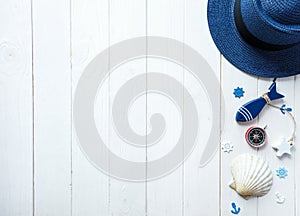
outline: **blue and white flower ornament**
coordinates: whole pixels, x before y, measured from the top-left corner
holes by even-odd
[[[283,167],[279,167],[276,171],[276,175],[281,179],[285,179],[283,178],[287,177],[288,173],[288,170]]]
[[[244,96],[245,90],[244,92],[243,88],[238,87],[236,88],[235,88],[233,93],[236,98],[240,98]]]

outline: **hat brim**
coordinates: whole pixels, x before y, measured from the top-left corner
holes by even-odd
[[[211,35],[216,45],[222,54],[228,61],[241,70],[250,74],[263,77],[274,78],[286,77],[299,74],[300,72],[300,44],[287,49],[276,51],[269,51],[260,49],[247,44],[240,35],[235,25],[234,16],[234,4],[235,0],[208,0],[208,22]]]

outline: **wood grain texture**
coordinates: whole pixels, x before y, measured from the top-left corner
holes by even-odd
[[[221,113],[212,113],[211,108],[211,99],[212,95],[208,95],[206,91],[205,85],[201,84],[197,90],[195,87],[195,94],[194,99],[198,106],[200,127],[197,144],[191,155],[184,163],[184,215],[196,216],[199,215],[220,215],[220,207],[219,198],[220,190],[219,173],[220,165],[219,148],[215,153],[212,159],[206,167],[199,167],[200,159],[206,145],[211,145],[211,143],[207,143],[208,136],[211,132],[211,124],[214,120],[218,121],[222,118]],[[221,77],[220,57],[219,53],[210,36],[206,19],[207,15],[206,11],[207,5],[207,1],[185,1],[185,12],[186,16],[185,21],[185,43],[197,51],[207,62],[213,70],[215,78],[220,81]],[[220,86],[215,87],[216,92],[215,97],[220,97]],[[186,86],[192,86],[188,80],[186,76]],[[216,142],[220,143],[220,138],[217,136]],[[218,136],[220,136],[221,132],[220,130]]]
[[[31,25],[31,5],[30,1],[21,1],[14,0],[6,2],[1,1],[0,16],[0,113],[0,170],[1,174],[0,183],[0,214],[7,216],[22,215],[27,216],[32,215],[33,209],[33,134],[32,127],[33,123],[32,104],[32,68],[31,64],[32,60]]]
[[[83,73],[85,68],[88,64],[96,55],[109,46],[109,1],[98,1],[96,0],[90,1],[72,0],[71,17],[71,33],[72,55],[72,99],[73,99],[78,81]],[[73,215],[89,215],[93,216],[100,215],[109,215],[110,187],[109,177],[99,170],[89,161],[81,147],[74,128],[73,126],[72,155],[72,211]],[[109,106],[109,101],[108,86],[103,87],[106,93],[102,99],[99,114],[101,110],[108,110]],[[108,137],[107,123],[109,120],[107,113],[103,113],[102,120],[96,122],[103,122],[102,132],[101,135]]]
[[[147,120],[148,128],[150,128],[150,117],[156,113],[161,114],[165,120],[166,124],[165,128],[166,132],[158,143],[151,145],[147,148],[147,157],[148,161],[153,161],[162,158],[169,153],[170,149],[174,148],[178,145],[184,153],[184,142],[179,142],[180,133],[184,133],[183,123],[184,113],[180,112],[184,105],[184,96],[183,92],[184,86],[184,77],[185,71],[183,67],[161,59],[155,60],[149,57],[147,67],[147,76],[151,76],[151,74],[156,73],[160,75],[164,75],[177,80],[181,86],[174,86],[171,81],[166,81],[165,85],[173,91],[178,93],[177,102],[173,97],[171,102],[167,92],[154,93],[150,87],[154,86],[156,81],[152,79],[147,80],[147,86],[150,86],[147,90]],[[183,174],[184,176],[183,166],[180,166],[170,174],[147,183],[147,215],[154,216],[172,215],[177,216],[182,215],[184,211],[183,184]],[[185,33],[185,2],[168,0],[165,1],[154,0],[148,1],[147,22],[147,36],[158,36],[171,38],[184,43]],[[167,52],[174,52],[173,46],[166,46]],[[184,59],[184,48],[179,53]],[[168,160],[161,167],[168,167]],[[183,153],[181,158],[177,158],[183,161]],[[168,95],[165,96],[161,95],[164,93]],[[149,49],[151,49],[151,44],[149,44]]]
[[[90,0],[38,1],[2,0],[0,11],[0,183],[0,215],[7,216],[57,216],[194,216],[201,215],[222,216],[231,215],[233,201],[241,208],[240,216],[281,215],[298,216],[300,211],[299,169],[300,157],[297,137],[291,157],[277,158],[271,146],[283,136],[289,138],[293,125],[288,116],[268,106],[254,122],[239,125],[234,119],[239,106],[265,93],[273,80],[254,77],[240,71],[222,57],[211,39],[207,23],[207,1],[193,0]],[[119,42],[141,36],[158,36],[175,39],[193,48],[207,61],[221,85],[214,88],[221,104],[221,92],[224,97],[224,105],[219,106],[220,112],[212,113],[212,106],[203,83],[193,79],[190,71],[171,61],[152,57],[133,59],[112,69],[99,86],[94,105],[94,116],[98,132],[108,149],[106,154],[112,153],[128,161],[144,162],[145,181],[135,182],[130,179],[121,180],[112,175],[112,168],[119,165],[108,156],[107,165],[103,170],[93,164],[82,149],[73,124],[73,103],[76,87],[87,65],[102,51]],[[267,160],[273,172],[273,186],[270,192],[264,197],[245,200],[228,186],[231,180],[230,164],[233,158],[246,152],[255,154]],[[187,134],[186,128],[180,128],[187,112],[181,115],[180,109],[185,109],[186,101],[193,99],[197,108],[200,126],[197,143],[188,158],[184,161],[186,138],[181,145],[183,163],[173,172],[154,180],[148,180],[149,163],[166,155],[176,144],[180,133]],[[131,131],[145,138],[138,147],[127,140],[115,129],[118,122],[112,112],[117,95],[121,87],[138,76],[146,77],[139,84],[144,91],[133,99],[129,109],[125,111]],[[300,79],[295,77],[277,79],[278,92],[283,93],[286,97],[273,103],[279,106],[285,104],[293,109],[296,120],[300,123]],[[219,128],[219,143],[231,142],[235,147],[231,153],[222,152],[221,145],[212,159],[205,167],[199,167],[200,159],[214,120],[220,121],[224,118],[223,127]],[[244,136],[247,129],[252,125],[267,126],[268,142],[262,149],[255,150],[246,143]],[[170,77],[181,83],[180,87],[174,87],[170,79],[163,84],[178,94],[178,105],[168,95],[150,90],[157,82],[149,78],[154,73]],[[166,129],[156,144],[151,143],[149,138],[152,130],[151,117],[159,113],[165,118]],[[276,170],[283,165],[288,171],[287,179],[279,179],[276,175]],[[233,92],[236,87],[242,87],[245,92],[244,97],[235,99]],[[118,54],[110,50],[105,63],[108,68]],[[280,192],[286,199],[284,204],[276,203],[275,192]],[[191,92],[191,98],[184,96],[184,88]],[[175,50],[166,44],[167,53],[171,53]],[[145,43],[145,50],[152,48],[150,43]],[[165,168],[169,165],[167,160],[160,168]],[[186,60],[185,52],[183,48],[181,57]]]
[[[111,114],[107,123],[110,127],[109,134],[108,145],[111,151],[121,158],[125,159],[125,161],[136,161],[142,163],[141,173],[146,180],[146,123],[146,77],[141,79],[141,83],[135,83],[143,90],[137,98],[128,98],[132,102],[131,106],[128,110],[124,110],[129,122],[130,131],[143,137],[138,144],[144,147],[139,147],[129,144],[129,141],[125,139],[125,134],[119,133],[113,125],[118,123],[118,119]],[[147,9],[146,0],[130,0],[126,1],[118,0],[110,0],[110,11],[109,42],[110,46],[132,38],[144,36],[147,34],[147,23],[146,25]],[[147,214],[146,191],[146,181],[132,182],[133,179],[127,179],[121,180],[114,178],[110,178],[110,198],[109,215],[132,215],[134,216]],[[112,111],[114,104],[118,100],[117,95],[122,88],[128,81],[133,80],[138,76],[142,76],[146,74],[146,60],[142,58],[135,60],[131,60],[111,70],[109,74],[109,95],[110,101],[108,110]],[[110,51],[110,59],[113,59],[120,54]],[[118,167],[118,164],[114,161],[110,161],[110,167]],[[127,169],[126,172],[134,174],[134,170]],[[146,43],[141,45],[145,50]],[[125,107],[118,109],[122,111],[127,108]],[[126,94],[125,97],[130,97],[130,94]],[[122,98],[126,100],[127,98]]]
[[[71,79],[70,48],[70,5],[68,1],[37,1],[33,0],[33,60],[34,82],[34,142],[35,148],[34,157],[35,167],[34,171],[35,193],[35,207],[34,211],[35,215],[63,215],[67,216],[71,215],[71,110]]]

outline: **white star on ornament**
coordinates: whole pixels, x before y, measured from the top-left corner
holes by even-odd
[[[281,141],[280,141],[279,145],[271,147],[276,151],[276,155],[277,157],[281,157],[285,154],[291,155],[291,149],[294,145],[293,141],[287,140],[285,139],[287,138],[281,137]]]

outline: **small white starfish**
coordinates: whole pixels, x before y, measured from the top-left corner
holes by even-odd
[[[273,148],[276,152],[276,155],[277,157],[281,157],[285,154],[291,155],[291,149],[294,145],[293,141],[289,140],[285,140],[287,139],[283,137],[281,137],[281,141],[279,145],[275,146],[273,146]]]

